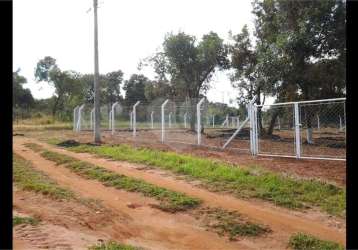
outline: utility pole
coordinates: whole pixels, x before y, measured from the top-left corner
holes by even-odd
[[[95,143],[99,143],[101,142],[100,129],[100,97],[98,76],[99,72],[98,61],[98,33],[97,14],[97,10],[98,0],[93,0],[94,18],[94,110],[95,108],[94,115],[95,120],[94,125],[94,139]]]

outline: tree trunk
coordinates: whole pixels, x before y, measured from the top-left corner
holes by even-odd
[[[197,121],[196,120],[197,116],[196,118],[196,106],[192,101],[192,100],[189,101],[190,119],[190,127],[191,131],[195,132],[195,125]]]
[[[57,113],[57,108],[59,101],[59,99],[61,98],[57,97],[52,110],[52,115],[53,119],[55,119],[56,111]]]
[[[307,133],[307,142],[308,144],[312,144],[314,143],[313,140],[313,134],[312,125],[313,115],[314,115],[312,111],[307,111],[305,112],[306,116],[305,119],[306,117]]]
[[[279,109],[275,110],[271,118],[270,124],[268,129],[267,131],[267,135],[271,136],[273,133],[273,131],[276,121],[277,118],[279,113]]]

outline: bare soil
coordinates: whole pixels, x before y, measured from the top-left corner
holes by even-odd
[[[142,165],[111,161],[82,153],[74,153],[42,143],[37,140],[24,137],[14,137],[14,151],[34,163],[35,167],[45,172],[60,184],[74,191],[84,197],[102,200],[102,204],[117,216],[111,216],[113,225],[105,227],[95,227],[95,230],[106,232],[108,236],[126,243],[137,245],[151,249],[286,249],[288,240],[291,234],[300,231],[311,234],[323,239],[336,241],[345,244],[345,224],[344,220],[325,215],[317,211],[295,212],[282,208],[278,208],[264,202],[240,200],[229,195],[210,192],[184,180],[180,180],[167,172],[149,169]],[[252,220],[269,226],[274,232],[263,237],[253,238],[244,238],[237,242],[231,242],[226,239],[218,237],[215,233],[206,231],[193,217],[186,213],[170,214],[154,209],[151,205],[157,201],[137,194],[130,193],[106,187],[95,181],[86,180],[61,167],[56,167],[53,162],[47,161],[37,154],[25,148],[22,144],[29,141],[38,143],[50,150],[71,156],[80,160],[92,163],[124,175],[142,179],[150,183],[176,191],[180,191],[203,200],[205,206],[218,207],[239,212]],[[127,204],[138,204],[134,207]]]

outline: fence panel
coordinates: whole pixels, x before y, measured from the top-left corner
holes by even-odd
[[[294,107],[292,103],[287,105],[283,104],[284,105],[263,105],[262,107],[258,107],[257,115],[258,137],[258,153],[261,154],[275,155],[288,156],[295,156],[295,136]]]
[[[170,100],[165,107],[164,117],[165,123],[165,142],[170,143],[170,142],[188,144],[197,144],[197,119],[196,106],[197,102],[192,100],[190,101],[176,101]]]
[[[219,108],[217,104],[215,106],[206,102],[205,110],[202,113],[203,119],[202,123],[204,127],[204,135],[202,138],[202,144],[209,147],[220,148],[222,149],[225,144],[229,139],[236,131],[239,127],[245,120],[247,117],[247,110],[241,112],[237,109],[234,114],[233,111],[229,112],[225,112],[225,108]],[[226,148],[231,149],[249,151],[250,147],[250,126],[248,122],[247,122],[237,135],[233,138]]]
[[[301,130],[301,157],[307,157],[330,158],[345,159],[346,153],[345,119],[345,101],[340,100],[338,101],[322,101],[311,103],[299,103]]]
[[[137,141],[144,141],[159,142],[161,137],[161,107],[152,105],[147,103],[140,103],[136,108],[136,135],[134,139]]]

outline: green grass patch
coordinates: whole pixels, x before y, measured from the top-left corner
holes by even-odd
[[[293,248],[295,250],[322,250],[320,249],[329,250],[344,250],[345,248],[337,243],[334,242],[321,240],[314,237],[313,236],[302,233],[298,233],[292,236],[291,235],[289,242],[289,246]]]
[[[131,192],[137,192],[142,194],[145,196],[154,198],[160,202],[159,209],[170,212],[184,211],[198,206],[201,202],[199,199],[193,198],[181,193],[162,188],[140,180],[115,173],[104,168],[99,167],[89,163],[83,162],[56,152],[44,151],[41,155],[47,159],[56,162],[59,166],[61,163],[65,167],[85,178],[98,180],[104,184],[104,185],[113,187]]]
[[[13,226],[18,226],[16,225],[24,224],[37,225],[40,221],[40,220],[30,217],[24,217],[14,216],[13,219]]]
[[[74,194],[70,191],[66,189],[59,187],[56,183],[51,180],[43,173],[34,169],[31,163],[20,156],[14,153],[13,156],[13,180],[16,185],[20,188],[24,190],[32,191],[37,192],[55,199],[66,199],[73,198]]]
[[[312,180],[299,180],[292,177],[286,177],[279,174],[268,171],[263,171],[258,174],[242,168],[225,163],[188,155],[179,154],[172,152],[165,152],[157,150],[145,148],[134,148],[126,145],[110,146],[94,146],[86,144],[73,147],[68,147],[70,151],[79,152],[86,152],[111,159],[144,164],[160,168],[195,179],[201,180],[208,188],[223,191],[229,191],[242,198],[257,198],[272,202],[277,205],[293,209],[305,208],[311,206],[319,207],[330,214],[341,216],[345,216],[346,202],[346,194],[345,189],[329,184],[323,182]]]
[[[66,155],[61,154],[54,152],[46,150],[44,150],[41,154],[41,156],[47,159],[56,163],[56,165],[59,165],[69,163],[77,160],[73,158]]]
[[[42,146],[38,144],[34,143],[25,143],[24,146],[34,151],[35,152],[40,152],[44,150]]]
[[[110,241],[106,243],[102,243],[98,245],[92,246],[91,246],[87,249],[92,250],[140,250],[140,248],[135,247],[128,245],[123,244],[112,241]]]
[[[221,236],[227,236],[231,240],[237,240],[239,236],[257,237],[272,231],[269,227],[262,225],[250,222],[242,217],[238,212],[234,211],[227,211],[220,208],[211,208],[207,207],[205,208],[201,208],[194,212],[194,216],[198,219],[201,219],[206,226]]]

